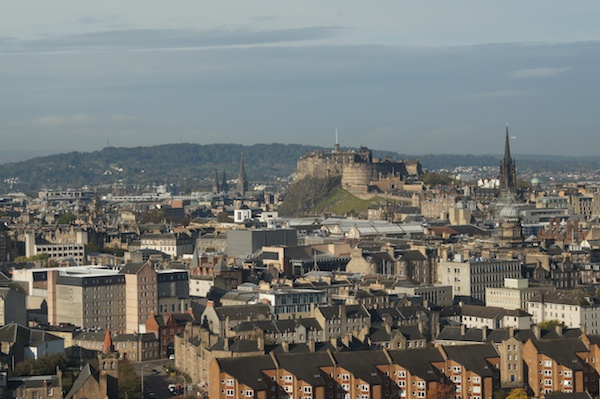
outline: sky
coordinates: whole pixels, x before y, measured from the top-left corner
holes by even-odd
[[[407,154],[499,154],[503,152],[505,127],[508,123],[513,154],[598,155],[600,116],[600,23],[600,2],[575,0],[567,2],[541,0],[489,2],[457,0],[403,1],[326,1],[236,0],[112,1],[54,0],[50,2],[0,0],[0,162],[11,154],[34,154],[100,150],[107,146],[129,147],[177,143],[288,143],[333,146],[337,129],[342,147],[365,146]]]

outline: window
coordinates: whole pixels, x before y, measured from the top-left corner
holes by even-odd
[[[232,389],[227,389],[226,392],[226,396],[230,396],[233,397],[234,395],[234,390]]]
[[[253,391],[251,390],[246,390],[245,392],[245,396],[248,397],[252,397],[253,395]]]
[[[227,379],[226,382],[226,386],[233,386],[234,384],[234,380],[232,379]]]
[[[287,382],[292,382],[293,378],[292,379],[292,375],[285,375],[284,377],[284,381]]]
[[[304,386],[304,393],[311,393],[312,391],[312,387],[310,386]]]

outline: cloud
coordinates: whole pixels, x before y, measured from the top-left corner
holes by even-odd
[[[294,42],[315,41],[335,37],[344,28],[333,26],[310,27],[268,30],[259,30],[246,28],[232,29],[216,29],[208,31],[199,31],[180,29],[119,29],[97,32],[59,36],[27,41],[16,41],[9,38],[0,38],[0,42],[8,45],[0,53],[9,54],[23,52],[51,52],[105,50],[131,50],[205,48],[278,44]],[[98,23],[93,17],[84,18],[87,24]]]
[[[539,67],[537,68],[531,68],[514,71],[510,75],[512,79],[518,79],[541,78],[550,78],[558,76],[570,69],[570,67],[555,68],[547,67]]]
[[[495,98],[514,97],[528,95],[529,93],[525,91],[517,90],[495,90],[497,91],[492,91],[477,93],[455,97],[458,99],[476,99]]]
[[[52,128],[64,126],[85,125],[92,123],[96,121],[92,116],[85,114],[77,114],[69,116],[51,115],[47,115],[34,120],[33,124],[41,126],[48,128]]]

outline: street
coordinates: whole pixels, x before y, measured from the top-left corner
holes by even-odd
[[[143,373],[143,384],[144,390],[148,393],[152,392],[156,395],[156,399],[169,399],[175,397],[168,389],[169,384],[182,385],[183,387],[183,380],[181,376],[177,376],[172,379],[162,366],[165,365],[172,365],[173,361],[163,360],[156,360],[138,363],[131,363],[138,374]],[[159,373],[155,374],[151,370],[155,370]]]

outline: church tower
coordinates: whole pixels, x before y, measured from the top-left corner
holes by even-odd
[[[243,197],[248,190],[248,184],[246,176],[244,163],[243,156],[241,156],[240,165],[239,176],[238,174],[237,190]]]
[[[515,164],[511,157],[510,150],[509,138],[508,129],[508,125],[506,128],[506,133],[505,146],[504,157],[500,165],[500,188],[501,194],[506,195],[512,195],[516,194],[517,190],[517,184],[516,171]]]
[[[110,399],[118,397],[118,369],[119,353],[115,352],[110,330],[107,329],[106,332],[102,352],[98,354],[99,366],[99,379],[100,391],[102,394],[106,393],[105,397]]]

